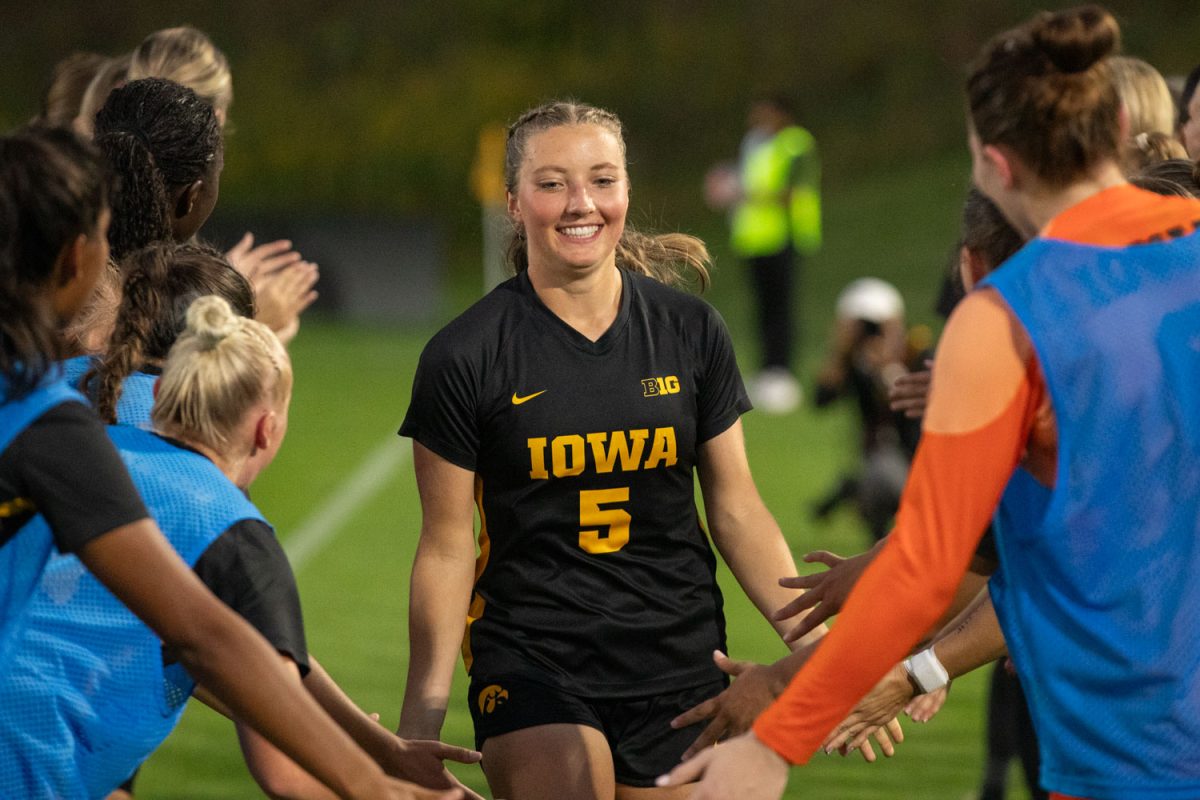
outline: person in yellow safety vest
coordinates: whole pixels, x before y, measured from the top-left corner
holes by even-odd
[[[739,168],[740,196],[731,218],[731,241],[733,252],[748,263],[757,303],[763,368],[748,386],[753,403],[768,413],[784,414],[793,411],[802,400],[802,389],[792,370],[796,330],[796,296],[802,257],[815,253],[821,242],[820,198],[819,192],[820,166],[815,141],[809,132],[795,123],[794,114],[785,97],[773,96],[757,99],[748,114],[748,131],[742,143]]]

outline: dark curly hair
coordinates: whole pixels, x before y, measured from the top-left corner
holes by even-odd
[[[149,78],[133,81],[113,91],[95,118],[95,142],[109,159],[121,182],[113,201],[113,219],[109,234],[113,257],[117,259],[152,242],[171,238],[171,196],[174,191],[204,177],[221,148],[221,130],[212,106],[186,87],[164,79]]]

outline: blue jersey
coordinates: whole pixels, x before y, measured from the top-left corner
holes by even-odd
[[[0,548],[0,672],[4,669],[15,640],[19,638],[29,598],[53,548],[53,537],[48,527],[26,523],[17,534]],[[67,402],[86,402],[80,394],[71,389],[64,380],[46,380],[34,390],[16,399],[9,400],[6,381],[0,376],[0,452],[4,451],[27,427],[52,408]]]
[[[154,399],[154,388],[159,376],[143,371],[135,371],[124,380],[116,411],[118,424],[133,426],[149,430],[151,426],[150,414]],[[96,357],[84,355],[72,358],[62,362],[62,368],[66,379],[70,386],[78,387],[83,377],[96,361]]]
[[[1033,241],[987,281],[1000,293],[1030,337],[1045,378],[1056,421],[1058,462],[1055,488],[1047,489],[1021,468],[1013,475],[996,517],[1002,570],[992,581],[992,593],[1010,651],[1020,669],[1041,743],[1043,785],[1065,794],[1093,798],[1200,798],[1200,503],[1200,233],[1171,241],[1122,247],[1105,247],[1045,239]]]
[[[12,740],[4,751],[18,753],[20,765],[0,765],[0,798],[102,797],[124,781],[173,729],[195,684],[179,664],[164,667],[160,640],[93,577],[74,556],[56,556],[46,570],[30,606],[29,621],[10,669],[0,675],[0,738]],[[209,545],[236,522],[263,517],[238,488],[206,457],[175,446],[148,432],[125,426],[111,426],[108,431],[153,517],[184,561],[193,566]]]

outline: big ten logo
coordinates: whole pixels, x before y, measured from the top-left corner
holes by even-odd
[[[678,376],[670,376],[642,379],[641,382],[645,397],[676,394],[680,392],[680,384]]]
[[[481,691],[478,697],[478,703],[481,713],[486,714],[490,714],[494,712],[498,706],[503,705],[507,700],[509,696],[508,692],[500,686],[494,684],[488,686]]]

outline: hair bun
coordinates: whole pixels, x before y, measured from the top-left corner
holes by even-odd
[[[187,312],[187,330],[196,336],[207,349],[215,348],[222,340],[238,331],[242,326],[243,318],[235,315],[226,299],[213,295],[207,295],[194,300]]]
[[[1115,18],[1103,7],[1096,5],[1088,5],[1056,12],[1046,12],[1035,19],[1031,25],[1030,32],[1033,43],[1050,61],[1057,69],[1065,73],[1076,73],[1086,71],[1103,58],[1116,52],[1120,45],[1120,28]]]

